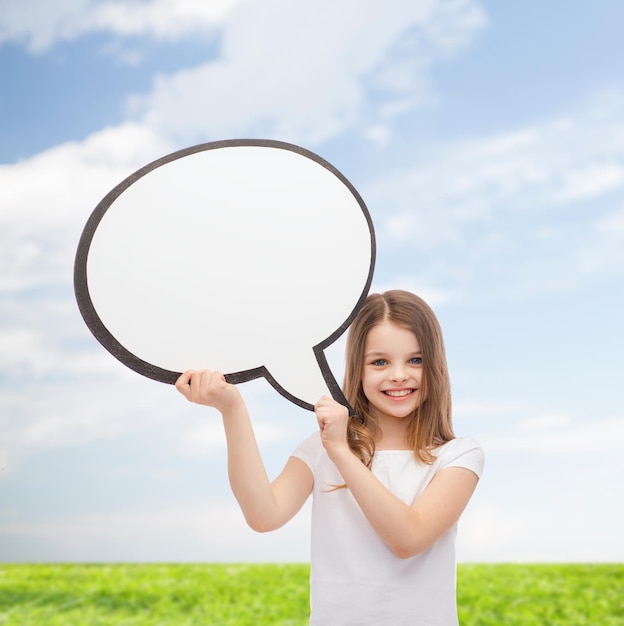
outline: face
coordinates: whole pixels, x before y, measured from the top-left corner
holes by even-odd
[[[371,411],[379,417],[389,417],[402,418],[412,413],[417,407],[421,400],[422,358],[420,345],[415,335],[409,330],[387,320],[371,328],[365,342],[365,359],[362,379],[363,391],[369,401]]]

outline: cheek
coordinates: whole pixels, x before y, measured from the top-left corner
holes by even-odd
[[[427,393],[426,377],[425,376],[421,369],[419,376],[419,389],[420,403],[426,400],[428,394]]]
[[[362,379],[361,385],[362,391],[364,392],[365,396],[367,391],[370,387],[370,377],[367,376]]]
[[[363,375],[362,382],[362,388],[366,396],[367,390],[371,390],[375,388],[379,383],[378,378],[371,372],[367,372]]]

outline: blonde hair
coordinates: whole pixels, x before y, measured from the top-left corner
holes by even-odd
[[[423,362],[422,381],[420,389],[422,400],[412,415],[407,418],[406,443],[413,450],[417,460],[430,464],[435,459],[431,451],[454,437],[452,427],[450,383],[441,328],[433,311],[424,300],[412,293],[401,290],[393,290],[378,294],[370,294],[350,327],[347,339],[344,386],[344,395],[354,409],[355,416],[351,417],[348,428],[348,441],[351,449],[367,467],[371,466],[377,440],[380,434],[379,425],[369,409],[369,403],[363,391],[362,382],[365,344],[368,333],[373,327],[384,321],[390,321],[414,333],[420,345]]]

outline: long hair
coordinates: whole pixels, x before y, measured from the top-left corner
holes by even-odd
[[[441,328],[433,311],[424,300],[412,293],[401,290],[393,290],[382,293],[369,295],[349,329],[346,347],[344,393],[356,415],[350,419],[348,430],[348,441],[351,449],[367,467],[371,466],[380,429],[363,391],[362,380],[366,337],[371,328],[384,321],[390,321],[414,333],[420,345],[423,362],[422,380],[420,389],[421,401],[415,411],[407,417],[406,442],[419,461],[430,464],[434,461],[433,449],[454,438],[452,426],[450,383]]]

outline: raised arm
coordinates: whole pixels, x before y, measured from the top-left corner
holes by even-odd
[[[412,506],[407,505],[386,488],[361,462],[348,447],[346,439],[346,425],[348,417],[346,409],[329,398],[322,398],[315,407],[323,444],[368,521],[385,544],[400,558],[408,558],[426,550],[455,524],[471,498],[478,481],[478,476],[468,469],[457,467],[446,468],[439,472]]]
[[[264,532],[276,529],[282,526],[298,512],[311,492],[313,483],[312,473],[304,462],[291,456],[278,478],[270,482],[260,454],[246,406],[236,386],[227,383],[221,373],[208,370],[190,370],[180,375],[175,387],[191,402],[213,407],[221,412],[226,436],[228,459],[228,473],[231,487],[248,524],[253,530]]]

